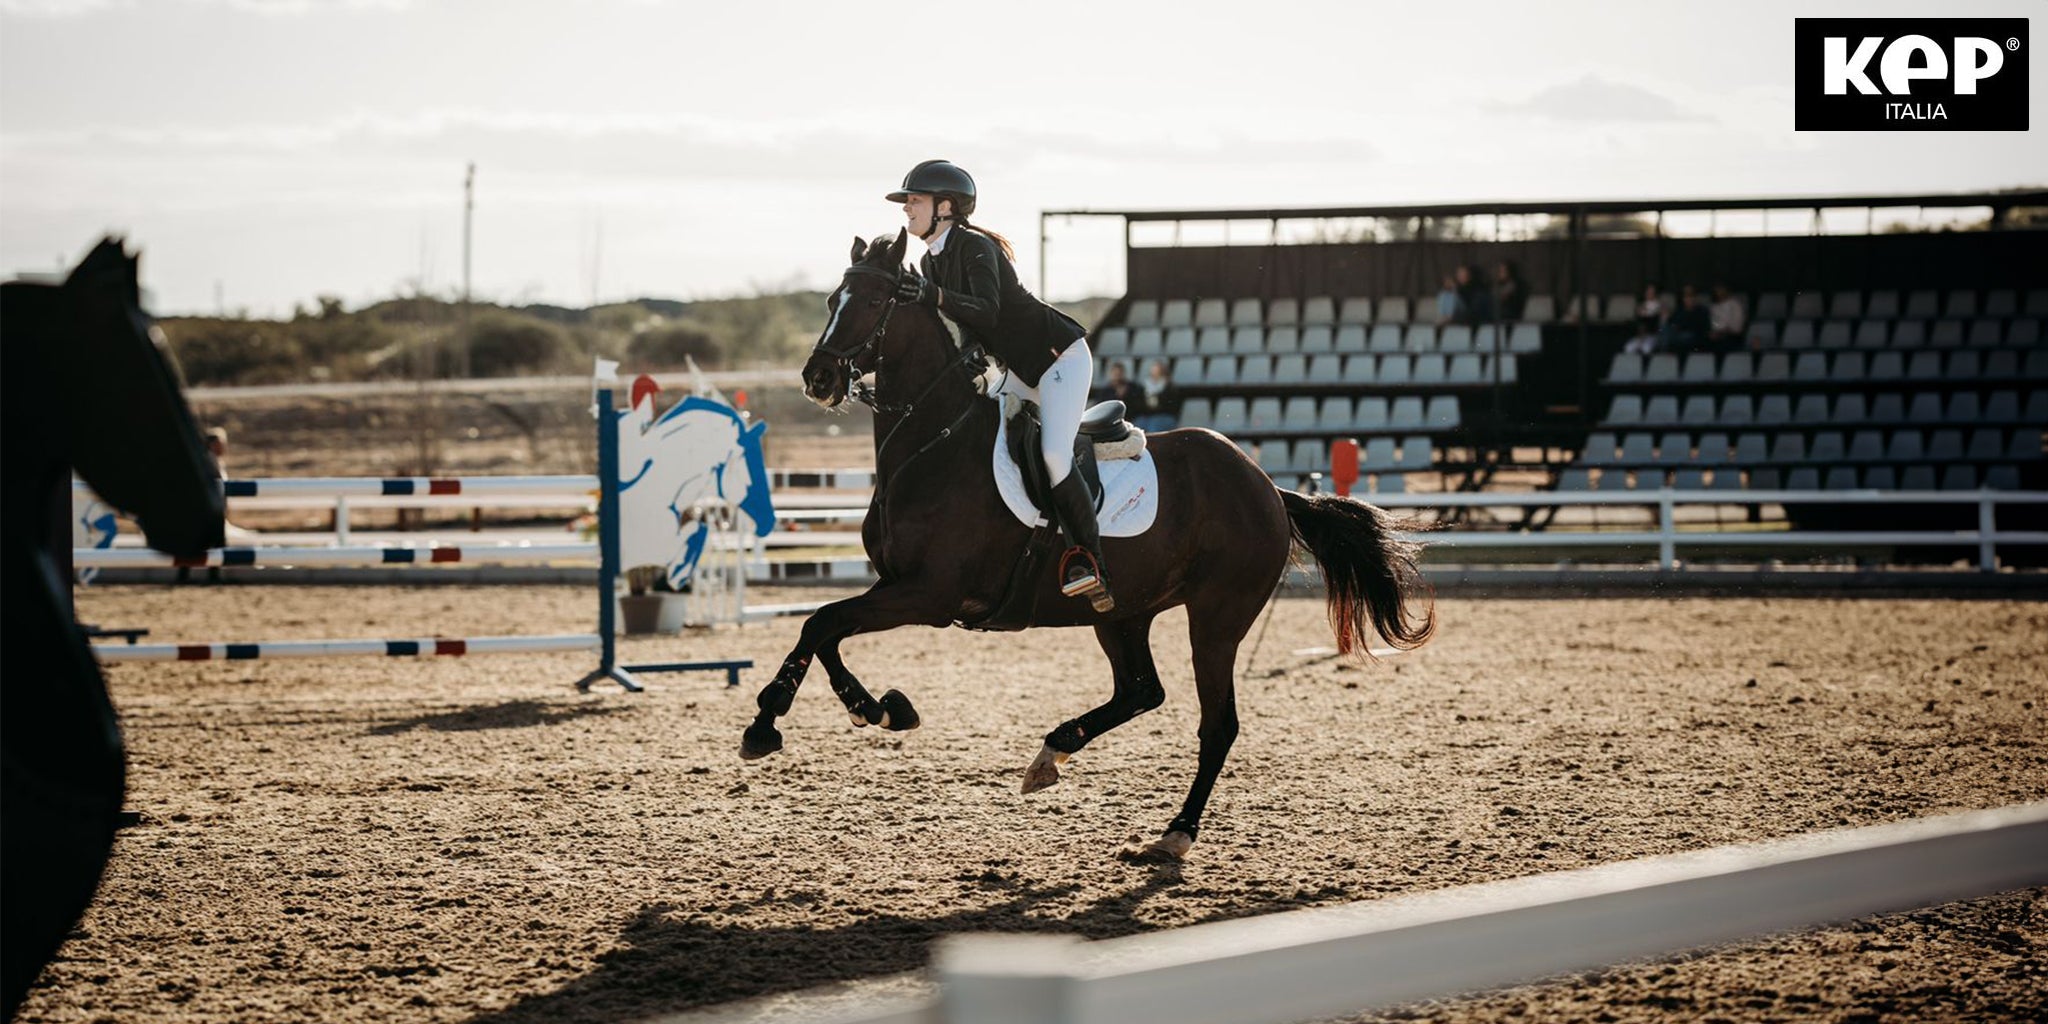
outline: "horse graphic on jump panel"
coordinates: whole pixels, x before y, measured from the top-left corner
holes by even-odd
[[[631,407],[617,413],[619,442],[620,560],[621,566],[663,565],[670,587],[679,590],[691,580],[713,529],[699,506],[708,501],[730,502],[749,520],[754,536],[765,537],[774,530],[775,516],[761,442],[766,423],[750,422],[729,405],[703,396],[689,395],[656,417],[653,398],[658,386],[645,375],[633,382]]]

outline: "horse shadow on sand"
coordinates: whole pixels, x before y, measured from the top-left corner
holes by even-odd
[[[391,736],[419,730],[442,732],[463,732],[540,727],[629,711],[624,705],[585,702],[569,704],[525,699],[496,704],[463,708],[412,717],[371,727],[367,732],[374,736]]]
[[[1065,900],[1082,889],[1081,885],[1021,886],[1011,898],[999,904],[937,916],[903,916],[879,913],[840,927],[749,928],[741,924],[708,922],[677,903],[651,903],[643,906],[621,935],[621,947],[600,957],[597,969],[553,992],[531,996],[504,1009],[473,1018],[470,1024],[539,1024],[543,1022],[617,1022],[655,1018],[855,981],[875,981],[926,968],[930,944],[947,935],[977,932],[1073,934],[1092,940],[1139,933],[1158,927],[1135,916],[1140,904],[1182,883],[1178,867],[1154,867],[1146,881],[1100,897],[1080,911],[1056,917],[1034,914],[1038,907]],[[1246,904],[1203,920],[1241,917],[1297,905],[1283,899],[1268,906]],[[755,902],[764,905],[779,898],[765,895]]]

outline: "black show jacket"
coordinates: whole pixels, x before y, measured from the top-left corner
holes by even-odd
[[[973,229],[956,226],[947,232],[941,253],[923,257],[923,274],[941,289],[939,310],[960,326],[967,344],[979,344],[1029,385],[1035,388],[1041,375],[1063,351],[1087,333],[1078,322],[1039,299],[1021,285],[1015,269],[993,239]]]

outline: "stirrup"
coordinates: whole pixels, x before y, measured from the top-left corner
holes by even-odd
[[[1101,569],[1094,554],[1077,545],[1070,548],[1062,557],[1059,568],[1059,575],[1062,581],[1061,592],[1066,597],[1087,596],[1096,611],[1104,613],[1114,610],[1114,600],[1103,581]],[[1070,569],[1079,569],[1078,573],[1070,572]]]

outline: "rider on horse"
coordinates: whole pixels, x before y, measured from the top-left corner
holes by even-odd
[[[1001,235],[968,224],[976,202],[976,186],[968,172],[945,160],[929,160],[914,166],[887,200],[902,203],[911,230],[928,244],[921,271],[905,271],[899,286],[898,299],[935,308],[958,326],[966,344],[979,347],[999,361],[1006,374],[997,389],[1038,404],[1042,426],[1042,452],[1060,525],[1073,546],[1062,561],[1062,592],[1070,597],[1108,595],[1094,504],[1079,474],[1072,472],[1075,441],[1091,388],[1093,359],[1083,326],[1030,293],[1018,280],[1012,247]]]

